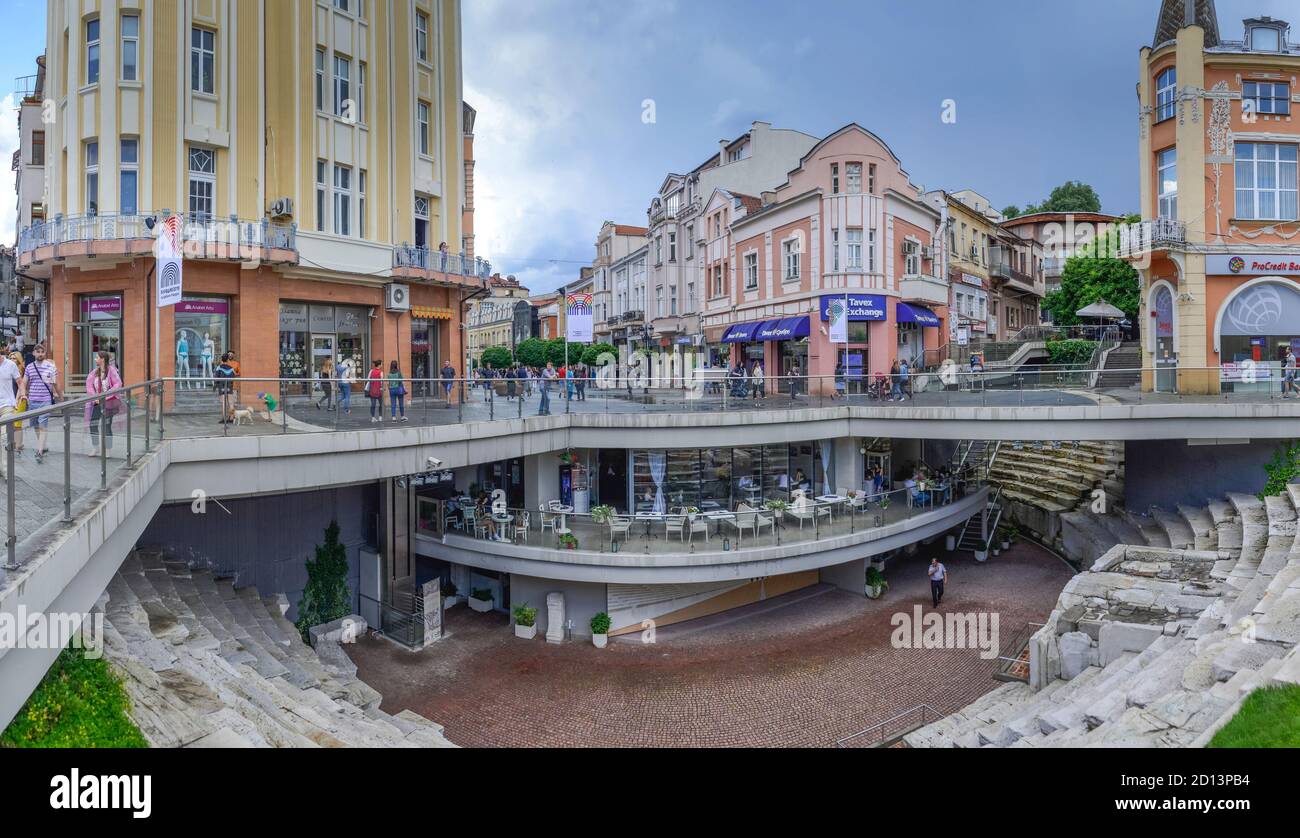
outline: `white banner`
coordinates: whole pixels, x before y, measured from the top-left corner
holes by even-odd
[[[566,303],[566,341],[574,343],[592,343],[594,329],[592,303],[593,295],[588,293],[567,294]]]
[[[834,299],[828,303],[829,333],[830,342],[848,344],[848,301],[847,297]]]
[[[156,245],[156,258],[157,304],[160,308],[181,302],[183,287],[183,257],[181,247],[181,220],[179,216],[173,215],[163,221]]]

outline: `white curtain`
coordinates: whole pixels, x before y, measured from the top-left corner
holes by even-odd
[[[831,441],[821,440],[820,444],[823,475],[824,495],[830,495],[832,491],[830,477],[830,464],[832,449]]]
[[[662,487],[666,471],[666,451],[651,451],[647,453],[650,468],[651,476],[655,484],[656,491],[653,509],[654,514],[663,514],[665,510],[665,502]]]

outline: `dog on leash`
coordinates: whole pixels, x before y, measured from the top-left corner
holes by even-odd
[[[245,419],[247,424],[252,425],[254,422],[252,408],[238,408],[232,411],[235,425],[245,424]]]

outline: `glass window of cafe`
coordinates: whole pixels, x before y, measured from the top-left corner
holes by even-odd
[[[85,295],[80,298],[80,323],[67,328],[75,333],[70,336],[70,344],[76,347],[76,351],[68,360],[73,369],[62,371],[70,382],[75,378],[84,379],[89,370],[94,368],[94,355],[106,351],[112,353],[119,370],[123,369],[121,334],[123,299],[120,293],[101,295]]]
[[[354,376],[358,379],[364,377],[369,362],[370,322],[369,307],[290,302],[280,304],[280,376],[286,378],[311,378],[316,376],[327,357],[337,364],[346,361],[351,364]]]
[[[821,459],[823,443],[819,440],[791,445],[782,444],[716,449],[636,450],[632,452],[631,486],[637,512],[653,511],[657,491],[663,492],[664,512],[680,507],[695,507],[701,510],[733,510],[741,502],[756,506],[773,499],[789,501],[795,489],[803,488],[812,496],[821,495],[825,485],[825,468]]]
[[[174,336],[177,361],[176,377],[211,377],[221,355],[229,350],[229,299],[222,297],[185,296],[174,307]]]

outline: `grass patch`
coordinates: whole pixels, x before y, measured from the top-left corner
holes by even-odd
[[[0,747],[25,748],[45,747],[104,748],[148,748],[147,742],[128,716],[129,700],[118,677],[105,659],[87,659],[82,650],[69,647],[62,652],[27,702],[0,736]]]
[[[1248,696],[1235,716],[1211,740],[1209,748],[1300,748],[1300,686],[1276,686],[1257,690]]]

